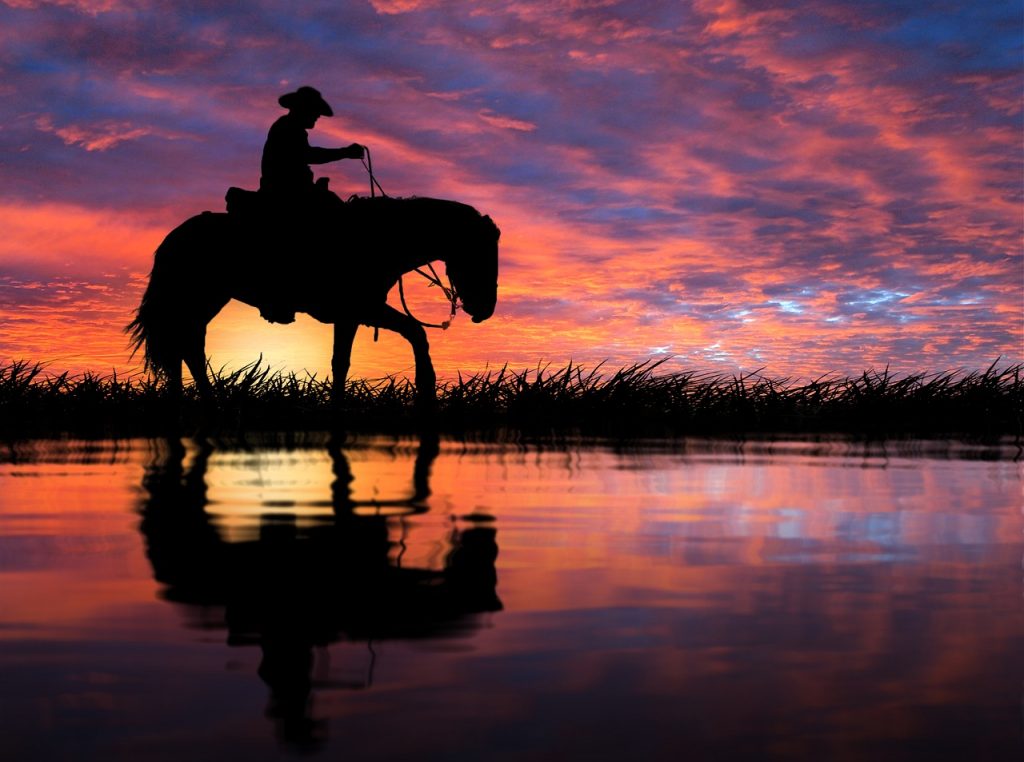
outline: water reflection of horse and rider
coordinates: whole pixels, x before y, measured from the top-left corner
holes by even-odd
[[[198,627],[226,629],[228,645],[260,647],[262,655],[258,673],[271,691],[267,712],[285,743],[307,748],[323,742],[324,724],[313,717],[313,691],[369,687],[376,655],[373,645],[382,641],[466,637],[482,626],[481,615],[503,608],[496,592],[496,530],[483,522],[464,528],[451,527],[442,543],[448,548],[438,568],[419,568],[403,563],[402,556],[413,531],[402,516],[428,511],[430,469],[440,449],[436,438],[427,434],[419,442],[408,496],[390,500],[358,500],[351,493],[353,474],[346,447],[335,441],[328,445],[333,475],[329,514],[301,522],[279,506],[256,506],[258,530],[254,538],[233,542],[226,538],[210,510],[207,474],[215,449],[204,440],[188,451],[179,438],[160,441],[156,456],[144,474],[140,528],[154,575],[166,600],[187,607]],[[315,655],[331,643],[367,643],[368,665],[359,681],[341,681],[317,675]]]
[[[489,319],[496,308],[499,230],[490,217],[463,203],[430,198],[393,198],[377,194],[367,147],[355,143],[343,148],[310,147],[307,133],[321,116],[333,116],[331,108],[316,89],[303,87],[278,99],[287,112],[270,129],[264,149],[259,191],[228,189],[228,213],[205,212],[187,220],[168,235],[157,249],[148,287],[128,329],[136,350],[143,349],[146,367],[164,379],[174,394],[181,392],[182,362],[188,367],[201,398],[211,398],[205,346],[207,325],[232,298],[260,309],[265,320],[289,323],[299,311],[334,326],[332,369],[334,400],[341,400],[350,363],[352,345],[359,324],[395,332],[410,342],[415,360],[415,382],[421,407],[429,410],[434,403],[436,379],[423,322],[415,318],[405,304],[402,275],[418,271],[441,289],[450,302],[452,318],[458,306],[476,323]],[[371,175],[371,196],[342,200],[329,190],[326,177],[315,180],[310,166],[345,159],[363,159]],[[387,294],[398,284],[404,310],[387,305]],[[447,285],[439,278],[430,263],[444,262]]]

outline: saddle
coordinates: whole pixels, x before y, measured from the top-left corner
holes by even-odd
[[[237,187],[229,187],[225,195],[226,207],[229,214],[245,217],[254,216],[266,221],[267,216],[295,223],[316,224],[324,221],[331,215],[344,214],[347,209],[347,204],[328,188],[328,178],[322,178],[307,191],[302,191],[296,194],[280,194],[268,192],[264,190],[252,191]]]
[[[229,214],[243,216],[253,216],[258,215],[265,211],[267,206],[267,199],[258,191],[252,191],[236,187],[229,187],[225,195],[226,209]]]
[[[278,292],[259,305],[262,317],[272,323],[292,323],[295,318],[294,281],[300,277],[296,273],[321,259],[336,246],[336,237],[331,234],[338,228],[339,216],[347,211],[345,202],[327,189],[325,183],[313,187],[311,193],[288,197],[262,191],[253,191],[231,186],[225,196],[227,211],[237,224],[237,229],[252,251],[252,263],[256,268],[271,272]]]

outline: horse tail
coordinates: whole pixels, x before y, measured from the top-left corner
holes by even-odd
[[[187,221],[170,233],[156,250],[148,284],[134,318],[124,329],[129,336],[132,358],[142,349],[145,369],[160,378],[169,378],[180,372],[182,358],[182,343],[183,303],[188,301],[189,282],[187,269],[190,259],[187,255],[195,246],[197,233],[201,233],[200,222],[206,215],[201,215]]]
[[[134,318],[125,329],[129,335],[132,358],[142,349],[145,369],[153,373],[159,378],[166,378],[176,366],[180,366],[182,358],[175,348],[173,314],[173,295],[168,287],[172,279],[167,272],[168,268],[161,256],[165,241],[157,251],[155,261],[148,284]]]

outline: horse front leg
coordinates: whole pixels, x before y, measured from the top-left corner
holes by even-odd
[[[336,407],[340,406],[344,399],[347,376],[350,368],[352,347],[358,324],[354,321],[339,321],[335,323],[334,334],[332,364],[332,403]]]
[[[388,305],[384,305],[375,313],[375,318],[370,324],[396,332],[408,341],[412,347],[415,360],[415,384],[417,392],[417,402],[421,410],[430,411],[436,407],[436,377],[429,351],[429,345],[424,329],[417,321]]]

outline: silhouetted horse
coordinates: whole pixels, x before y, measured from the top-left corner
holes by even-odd
[[[434,401],[436,379],[425,332],[420,322],[386,304],[386,295],[403,274],[434,260],[442,260],[464,310],[478,323],[492,316],[496,304],[499,230],[490,218],[461,203],[433,198],[353,198],[323,220],[291,219],[282,232],[282,223],[231,214],[203,213],[184,222],[164,239],[156,252],[150,280],[134,320],[128,327],[135,351],[144,346],[146,366],[166,379],[173,390],[181,390],[182,362],[188,365],[201,396],[208,396],[211,386],[206,374],[205,336],[208,323],[232,298],[257,307],[284,302],[322,322],[335,324],[332,371],[336,399],[343,393],[356,329],[359,324],[395,331],[411,343],[416,363],[415,381],[421,403]]]

